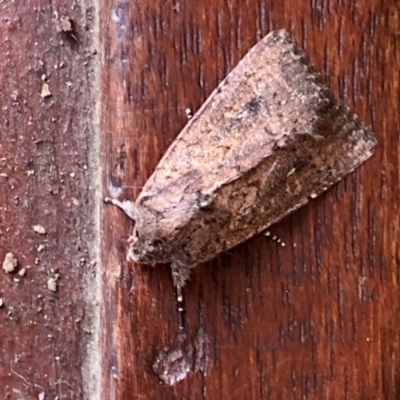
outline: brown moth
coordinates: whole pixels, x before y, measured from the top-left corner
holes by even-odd
[[[340,101],[335,99],[332,93],[323,83],[303,52],[286,31],[273,31],[257,43],[220,84],[189,122],[166,152],[135,202],[106,199],[124,210],[136,223],[130,240],[128,259],[143,264],[171,263],[173,281],[179,293],[194,266],[209,260],[255,235],[300,207],[351,172],[372,155],[377,142],[373,133]]]

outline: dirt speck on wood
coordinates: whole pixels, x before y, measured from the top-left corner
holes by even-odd
[[[45,250],[45,246],[42,244],[40,244],[37,249],[37,252],[43,252]]]
[[[50,90],[49,85],[47,83],[43,83],[41,94],[42,99],[43,98],[46,98],[52,96],[52,94]]]
[[[50,277],[47,281],[47,286],[48,290],[52,291],[53,292],[57,292],[58,288],[57,281],[57,279],[53,277]]]
[[[32,228],[35,232],[39,234],[44,235],[47,233],[45,228],[41,225],[34,225]]]
[[[57,14],[59,13],[55,13],[55,24],[57,32],[72,33],[74,32],[74,28],[72,19],[67,16],[59,15]]]
[[[18,262],[15,256],[10,252],[8,252],[5,256],[5,258],[3,262],[2,267],[6,273],[10,273],[14,271],[17,267],[18,266]]]

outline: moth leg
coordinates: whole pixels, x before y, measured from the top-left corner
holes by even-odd
[[[287,246],[286,245],[286,243],[280,238],[274,234],[271,233],[271,231],[267,230],[263,232],[263,235],[270,238],[274,241],[281,245],[283,247]]]
[[[171,265],[172,280],[176,289],[177,302],[178,316],[178,324],[181,331],[184,327],[185,321],[185,311],[183,293],[183,288],[188,280],[189,280],[191,271],[190,267],[183,267],[173,263]]]
[[[133,202],[128,200],[120,201],[119,200],[106,197],[105,199],[104,197],[104,202],[107,204],[112,204],[123,210],[128,217],[134,221],[136,220],[136,204]]]

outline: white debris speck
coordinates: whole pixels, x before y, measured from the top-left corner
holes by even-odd
[[[46,229],[41,225],[35,225],[33,226],[32,227],[32,228],[35,232],[39,234],[44,235],[46,234]]]
[[[52,94],[49,88],[49,85],[47,83],[43,83],[41,94],[40,94],[42,98],[46,98],[52,96]]]
[[[44,251],[45,247],[43,244],[40,244],[37,249],[37,252],[41,252]]]
[[[58,287],[56,279],[52,277],[50,277],[47,282],[47,287],[49,290],[53,292],[57,292]]]
[[[18,266],[18,262],[14,255],[10,252],[5,255],[5,258],[2,265],[3,268],[6,273],[10,273],[14,271],[17,267]]]

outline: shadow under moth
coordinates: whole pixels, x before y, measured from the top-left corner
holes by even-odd
[[[351,172],[372,155],[377,142],[374,135],[341,101],[337,100],[321,79],[300,48],[286,31],[280,30],[272,32],[258,42],[218,86],[173,142],[144,186],[136,202],[104,199],[122,208],[135,222],[133,233],[129,240],[128,260],[145,264],[170,263],[174,285],[181,301],[181,291],[190,274],[191,268],[210,259],[259,233],[303,205]]]

